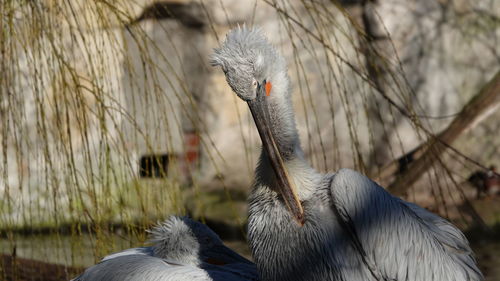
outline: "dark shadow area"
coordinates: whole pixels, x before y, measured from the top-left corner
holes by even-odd
[[[478,227],[472,228],[466,231],[465,234],[470,242],[480,269],[485,276],[485,280],[498,280],[500,272],[500,223],[496,223],[491,227],[491,231],[485,231]]]
[[[139,165],[139,176],[142,178],[166,178],[168,173],[168,166],[170,161],[170,157],[173,157],[168,154],[153,154],[151,155],[145,155],[140,158]]]
[[[184,3],[172,2],[164,1],[160,1],[152,4],[146,7],[143,11],[140,16],[130,22],[128,25],[133,25],[140,22],[144,20],[156,20],[173,19],[177,20],[185,26],[189,28],[200,29],[204,27],[205,25],[204,19],[202,15],[202,8],[199,3],[194,2]]]
[[[500,242],[500,223],[497,223],[490,227],[489,231],[486,231],[482,228],[477,226],[467,229],[469,230],[464,231],[464,233],[469,240],[470,244],[489,242]]]

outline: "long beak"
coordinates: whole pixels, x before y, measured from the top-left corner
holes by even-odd
[[[303,209],[291,181],[278,148],[274,139],[270,126],[270,120],[267,101],[266,102],[265,87],[266,82],[264,80],[264,83],[258,86],[255,99],[248,102],[249,107],[260,136],[264,148],[268,156],[277,178],[279,191],[292,215],[301,226],[304,225],[305,220]]]

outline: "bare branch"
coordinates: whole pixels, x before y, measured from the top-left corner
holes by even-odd
[[[390,192],[400,195],[405,193],[408,188],[424,173],[431,167],[434,162],[462,133],[478,124],[493,112],[497,108],[500,103],[500,71],[480,90],[480,92],[469,101],[448,127],[439,134],[407,154],[395,160],[388,164],[382,169],[377,179],[378,181],[385,182],[392,178],[395,178],[388,188]]]

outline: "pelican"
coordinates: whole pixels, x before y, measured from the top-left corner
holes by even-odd
[[[167,281],[180,280],[206,281],[213,280],[258,280],[255,265],[251,262],[225,246],[217,235],[210,228],[203,224],[184,217],[172,216],[164,222],[153,228],[150,232],[150,247],[133,248],[106,256],[101,262],[89,268],[81,275],[77,277],[73,281],[157,281],[163,280]]]
[[[350,280],[355,281],[380,280],[442,281],[483,280],[467,240],[461,231],[444,219],[419,207],[391,195],[377,184],[358,172],[344,168],[334,173],[320,174],[307,163],[300,145],[291,98],[291,85],[285,60],[267,40],[260,30],[255,28],[240,27],[229,31],[220,48],[216,48],[210,60],[212,66],[220,66],[232,91],[248,104],[263,145],[255,173],[254,185],[249,198],[248,238],[259,275],[262,280]]]

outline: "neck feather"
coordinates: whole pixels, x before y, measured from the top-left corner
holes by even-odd
[[[277,146],[284,161],[292,160],[302,155],[300,144],[300,141],[295,121],[295,116],[291,96],[291,89],[289,79],[287,74],[283,71],[281,75],[275,75],[273,78],[273,86],[271,94],[269,98],[268,107],[270,118],[270,126]]]

